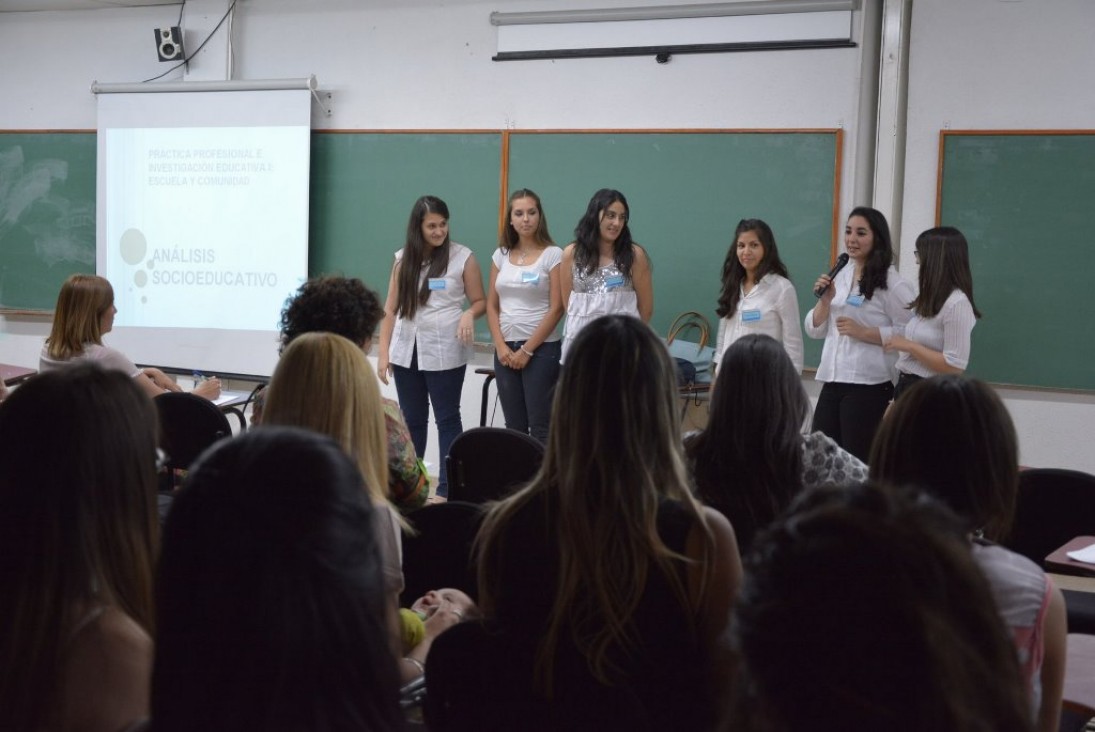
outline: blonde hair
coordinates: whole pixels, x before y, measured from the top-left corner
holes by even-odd
[[[662,574],[684,608],[691,606],[680,568],[688,559],[666,546],[656,529],[659,503],[664,497],[679,502],[705,533],[705,560],[713,541],[698,503],[688,491],[679,426],[675,374],[666,348],[647,325],[629,316],[605,316],[585,327],[571,349],[557,389],[543,467],[529,486],[491,508],[480,531],[478,544],[480,605],[489,617],[505,588],[497,586],[507,551],[504,540],[509,522],[534,498],[543,500],[559,560],[559,575],[548,627],[537,651],[535,682],[548,697],[552,694],[555,655],[567,627],[595,678],[610,683],[613,649],[632,649],[643,640],[634,636],[631,620],[642,600],[651,566]]]
[[[103,277],[87,274],[73,274],[62,285],[57,301],[51,331],[46,341],[49,357],[58,360],[67,360],[82,353],[86,344],[102,344],[101,322],[103,314],[114,304],[114,293],[111,284]]]
[[[368,494],[376,504],[388,504],[387,440],[383,407],[375,373],[361,348],[344,337],[330,333],[314,332],[297,336],[285,350],[274,372],[267,395],[262,424],[303,427],[328,436],[335,440],[357,464],[363,476]]]

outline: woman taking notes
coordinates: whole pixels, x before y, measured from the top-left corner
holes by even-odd
[[[644,249],[632,240],[629,228],[629,208],[623,193],[610,189],[601,189],[595,193],[575,231],[575,241],[565,248],[562,259],[562,300],[565,304],[567,317],[564,331],[563,358],[574,339],[583,328],[598,317],[609,314],[624,314],[640,318],[648,323],[653,313],[653,294],[650,262]]]
[[[767,334],[783,345],[797,373],[803,369],[803,345],[797,297],[786,268],[780,258],[772,230],[764,221],[757,219],[742,219],[737,226],[732,245],[726,256],[722,273],[722,289],[716,312],[720,317],[714,363],[720,365],[724,351],[735,341],[747,334]]]
[[[122,353],[102,344],[102,337],[112,329],[117,309],[114,305],[114,294],[111,284],[105,278],[87,274],[73,274],[63,284],[57,300],[51,331],[41,353],[39,370],[43,372],[58,368],[66,364],[85,361],[94,362],[107,369],[120,371],[136,379],[138,386],[148,395],[155,396],[166,391],[181,391],[180,387],[158,368],[139,368]],[[205,380],[195,386],[192,393],[212,400],[220,396],[220,380],[214,377]]]
[[[812,429],[826,433],[850,453],[865,461],[878,425],[893,394],[893,371],[896,358],[884,352],[882,344],[890,340],[894,326],[903,327],[911,317],[908,307],[915,294],[911,285],[892,268],[893,250],[888,224],[884,216],[874,208],[856,207],[850,214],[845,231],[845,247],[850,261],[833,278],[822,274],[815,283],[815,292],[825,287],[816,305],[805,317],[805,330],[810,337],[825,339],[821,361],[815,378],[823,384],[815,410]]]
[[[968,364],[972,329],[981,315],[974,304],[972,278],[969,265],[968,244],[962,233],[953,227],[937,227],[923,232],[916,241],[915,252],[919,267],[919,294],[909,307],[914,313],[901,334],[894,334],[885,344],[886,350],[900,352],[897,364],[899,378],[894,394],[894,400],[916,381],[939,374],[963,372]]]
[[[448,227],[449,209],[442,200],[433,196],[423,196],[415,202],[409,219],[405,245],[395,256],[381,329],[377,373],[385,385],[393,372],[398,396],[418,455],[425,455],[429,408],[432,403],[438,431],[440,468],[437,496],[448,497],[445,458],[452,440],[461,432],[460,397],[473,334],[474,319],[484,313],[485,303],[480,269],[470,249],[450,240]],[[463,310],[465,298],[470,306]]]
[[[507,427],[533,436],[542,442],[546,441],[553,388],[558,377],[561,346],[556,328],[562,314],[560,275],[561,250],[551,239],[539,197],[528,189],[521,189],[510,195],[505,225],[497,251],[493,254],[487,305],[487,318],[496,352],[494,366],[501,401]]]

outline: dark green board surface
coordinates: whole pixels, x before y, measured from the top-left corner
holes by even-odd
[[[568,242],[594,191],[603,187],[619,189],[627,197],[631,214],[629,224],[633,238],[647,250],[653,264],[655,311],[651,325],[664,336],[677,313],[694,309],[708,316],[714,332],[722,266],[736,226],[741,218],[762,218],[772,227],[781,256],[795,284],[803,317],[815,301],[810,289],[818,274],[828,269],[832,238],[833,209],[838,196],[834,185],[837,156],[837,133],[551,133],[510,135],[509,188],[529,187],[541,195],[554,238],[560,243]],[[804,336],[807,366],[817,366],[822,342]]]
[[[0,133],[0,309],[52,310],[62,283],[74,272],[95,272],[96,135],[92,132],[62,133]]]
[[[1081,135],[1041,134],[958,134],[945,132],[939,219],[941,224],[959,227],[969,241],[976,304],[984,315],[973,331],[969,374],[995,383],[1073,389],[1095,389],[1095,294],[1090,273],[1095,254],[1095,132]]]

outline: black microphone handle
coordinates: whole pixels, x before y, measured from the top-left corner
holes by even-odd
[[[847,253],[842,253],[838,257],[836,262],[828,274],[830,281],[829,285],[825,285],[817,288],[813,291],[816,298],[821,298],[832,284],[831,280],[840,272],[847,263],[849,259]]]

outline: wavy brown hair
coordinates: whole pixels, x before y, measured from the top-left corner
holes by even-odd
[[[610,653],[636,644],[630,621],[641,600],[651,568],[663,575],[685,608],[689,604],[680,571],[684,558],[667,547],[658,534],[656,521],[660,499],[678,500],[703,529],[707,527],[698,504],[689,493],[682,454],[674,367],[663,343],[646,324],[633,317],[613,315],[599,318],[583,329],[571,348],[557,389],[544,461],[532,484],[491,508],[480,531],[478,543],[480,602],[486,616],[491,616],[504,589],[498,586],[508,524],[531,500],[542,499],[550,522],[559,571],[548,627],[536,653],[535,684],[547,697],[552,695],[555,655],[567,628],[595,678],[607,683],[613,670]]]

